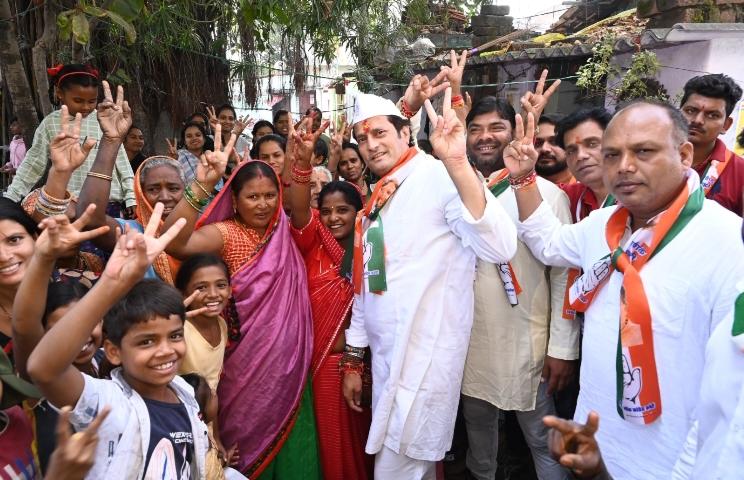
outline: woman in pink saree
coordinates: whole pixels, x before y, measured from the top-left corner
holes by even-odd
[[[234,301],[228,312],[229,341],[218,390],[221,439],[225,446],[237,443],[240,457],[239,470],[250,478],[313,479],[320,476],[309,370],[312,352],[312,321],[304,263],[291,237],[288,220],[282,208],[280,182],[269,164],[257,161],[245,162],[238,166],[222,190],[211,200],[210,193],[221,177],[235,138],[221,151],[218,131],[215,136],[215,153],[209,152],[201,160],[194,183],[186,189],[183,199],[174,210],[173,220],[184,217],[188,224],[171,245],[168,253],[180,259],[201,251],[222,255],[230,270]]]

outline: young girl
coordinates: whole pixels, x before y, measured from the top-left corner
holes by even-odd
[[[184,326],[184,333],[186,344],[186,351],[179,374],[196,373],[205,378],[211,389],[216,390],[222,368],[225,349],[227,341],[227,325],[221,314],[228,304],[231,292],[228,268],[221,258],[212,254],[200,254],[190,257],[182,263],[175,280],[175,286],[186,296],[187,307],[191,308]]]
[[[98,99],[99,76],[98,71],[87,65],[72,64],[48,69],[54,88],[54,94],[59,103],[66,106],[69,116],[73,117],[79,112],[83,117],[80,133],[80,138],[102,139],[104,133],[100,130],[96,108]],[[60,130],[62,120],[60,111],[54,111],[44,118],[35,132],[33,142],[7,191],[4,196],[19,202],[29,193],[48,170],[49,144]],[[133,172],[123,146],[118,152],[115,168],[112,177],[108,213],[115,217],[119,217],[124,207],[132,207],[136,204],[133,185]],[[96,156],[98,144],[92,150],[81,167],[74,172],[67,187],[73,196],[77,197]]]
[[[179,161],[186,176],[186,182],[189,183],[193,180],[196,174],[196,168],[199,162],[199,158],[205,151],[207,132],[204,126],[198,123],[189,122],[185,124],[181,131],[180,143],[184,147],[173,153],[173,145],[169,143],[169,156]]]

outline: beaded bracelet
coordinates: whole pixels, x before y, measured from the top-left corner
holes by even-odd
[[[509,176],[509,182],[511,186],[514,190],[518,190],[529,186],[535,183],[537,176],[536,172],[533,168],[530,172],[520,177],[513,178]]]
[[[417,113],[410,109],[410,107],[406,101],[407,100],[403,100],[401,103],[400,110],[404,117],[410,119]]]

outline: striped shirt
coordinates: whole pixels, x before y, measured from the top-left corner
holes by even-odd
[[[61,126],[61,121],[60,111],[55,111],[45,117],[40,124],[35,132],[32,146],[28,151],[15,176],[4,196],[17,202],[22,200],[32,189],[45,172],[48,163],[50,143],[60,130]],[[114,170],[110,193],[110,202],[125,202],[127,208],[136,204],[133,181],[134,176],[126,153],[122,145],[119,150]],[[74,171],[67,188],[74,196],[78,196],[88,173],[93,165],[98,149],[97,143],[82,165]],[[95,110],[82,120],[81,129],[81,141],[87,137],[99,140],[103,137],[97,118],[97,112]]]

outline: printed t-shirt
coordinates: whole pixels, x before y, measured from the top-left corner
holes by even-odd
[[[145,472],[143,480],[189,480],[191,476],[191,464],[194,460],[194,443],[190,420],[185,406],[181,403],[169,403],[143,398],[149,412],[151,430],[150,435],[150,440],[145,463]]]

